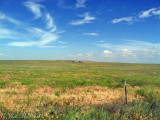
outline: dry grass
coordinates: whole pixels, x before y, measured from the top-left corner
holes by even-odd
[[[9,80],[11,78],[7,76],[6,77],[2,77],[1,80],[4,81]]]
[[[68,106],[75,106],[77,105],[84,106],[99,105],[109,103],[119,102],[123,102],[124,96],[124,89],[122,88],[116,89],[112,89],[107,87],[103,87],[93,86],[80,88],[80,87],[72,89],[66,89],[64,93],[60,88],[53,88],[49,87],[37,88],[31,93],[29,95],[28,91],[28,87],[25,85],[21,85],[21,83],[17,82],[16,82],[6,86],[5,88],[1,89],[0,90],[0,103],[9,110],[12,111],[17,111],[34,112],[39,111],[39,107],[44,107],[63,106],[61,107]],[[138,96],[133,91],[139,88],[136,88],[128,87],[128,93],[129,91],[128,97],[128,101],[130,102],[136,99],[139,100],[142,98]],[[56,96],[55,93],[57,91],[61,94],[58,96]]]

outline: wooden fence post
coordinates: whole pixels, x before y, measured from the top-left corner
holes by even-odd
[[[127,91],[126,80],[125,83],[125,102],[127,105]]]

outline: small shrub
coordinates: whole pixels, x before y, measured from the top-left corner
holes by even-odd
[[[66,88],[62,88],[61,92],[64,93],[66,92]]]
[[[136,92],[136,94],[144,97],[146,101],[151,102],[158,99],[157,98],[157,97],[153,89],[152,89],[140,88],[142,89],[138,89]]]
[[[58,97],[59,95],[60,97],[60,92],[58,91],[53,92],[56,94],[54,95]]]

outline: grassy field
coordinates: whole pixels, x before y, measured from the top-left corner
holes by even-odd
[[[120,119],[124,120],[129,119],[154,120],[152,119],[159,120],[160,118],[160,64],[135,64],[119,63],[97,62],[93,62],[85,61],[82,63],[74,63],[71,61],[42,61],[13,61],[1,60],[0,63],[0,119],[47,119],[74,120],[78,119],[83,120],[106,120]],[[124,82],[127,81],[128,103],[126,106],[124,103]]]

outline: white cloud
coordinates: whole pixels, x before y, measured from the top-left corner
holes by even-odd
[[[6,54],[0,53],[0,56],[9,56]]]
[[[44,6],[40,4],[36,3],[33,1],[29,1],[22,3],[28,8],[29,8],[30,11],[35,14],[35,19],[36,19],[42,16],[41,9],[42,8],[44,8]]]
[[[85,4],[85,2],[88,0],[77,0],[76,6],[77,8],[82,7],[86,7]]]
[[[16,32],[9,29],[4,28],[0,28],[0,32],[1,30],[0,35],[0,39],[17,39],[17,33]]]
[[[95,57],[93,52],[87,52],[89,53],[85,53],[71,54],[67,55],[62,57],[62,59],[75,60],[95,60],[97,58],[97,54]]]
[[[160,15],[160,7],[158,8],[152,8],[148,10],[144,11],[143,10],[139,16],[141,18],[145,18],[150,17],[154,15]]]
[[[39,46],[37,47],[44,48],[67,48],[67,46]]]
[[[47,28],[52,30],[49,31],[52,32],[56,31],[56,29],[57,29],[55,24],[54,23],[53,19],[50,15],[49,13],[46,14]]]
[[[123,49],[121,53],[122,56],[125,57],[136,57],[136,54],[131,51],[127,49]]]
[[[58,31],[57,34],[61,34],[67,31],[64,30],[62,31]]]
[[[81,53],[77,54],[77,56],[83,56],[83,54],[79,54]]]
[[[91,57],[93,56],[93,52],[89,52],[91,53],[85,53],[86,56]]]
[[[44,17],[46,21],[47,26],[45,27],[49,30],[44,30],[39,28],[33,27],[31,27],[26,29],[29,36],[26,40],[25,38],[26,41],[16,41],[8,43],[9,46],[24,47],[29,47],[34,46],[44,48],[54,47],[58,47],[58,46],[52,46],[48,45],[50,43],[55,41],[59,38],[58,33],[54,33],[57,29],[56,24],[55,26],[54,21],[53,19],[49,13],[46,13],[46,17],[45,15]],[[25,2],[24,5],[26,6],[36,15],[35,18],[39,18],[42,15],[41,12],[40,8],[44,7],[43,6],[34,2],[35,1],[27,1],[29,2]],[[65,46],[60,46],[59,47],[59,48],[62,47],[61,48]],[[41,0],[40,1],[38,0],[37,2],[41,2]]]
[[[105,41],[101,40],[100,43],[103,43]]]
[[[73,9],[75,8],[71,5],[68,5],[68,4],[67,0],[56,0],[57,2],[57,6],[62,8],[69,9]]]
[[[140,57],[145,56],[146,58],[149,57],[153,57],[153,56],[155,57],[160,55],[160,43],[155,44],[148,42],[142,41],[130,40],[126,40],[125,43],[121,44],[110,44],[108,43],[98,44],[99,47],[103,47],[111,50],[113,55],[119,57],[117,56],[122,57]],[[106,51],[104,52],[108,53],[111,51]]]
[[[38,41],[34,40],[36,41],[29,40],[24,42],[12,42],[7,45],[12,46],[22,47],[37,46],[42,46],[57,40],[59,37],[58,35],[45,31],[41,30],[43,29],[35,28],[31,28],[29,29],[31,33],[29,34],[34,34],[34,39],[39,39]]]
[[[154,49],[152,48],[157,49],[159,49],[160,51],[160,43],[156,44],[155,44],[148,42],[143,41],[131,40],[125,40],[124,38],[125,42],[126,43],[118,44],[112,44],[108,43],[98,44],[98,46],[111,49],[114,50],[118,50],[116,51],[125,49],[130,50],[135,50],[150,49]]]
[[[124,17],[117,19],[112,20],[112,22],[113,24],[118,23],[124,21],[128,22],[132,22],[134,19],[134,18],[130,16],[131,17]]]
[[[104,50],[103,53],[104,57],[112,57],[113,55],[113,53],[112,52],[108,50]]]
[[[10,17],[5,18],[10,22],[17,25],[23,24],[21,22]]]
[[[152,12],[155,11],[155,8],[153,8],[142,12],[139,17],[142,18],[150,17]]]
[[[152,15],[160,15],[160,10],[155,11],[151,12],[154,14]]]
[[[140,12],[140,14],[136,17],[131,16],[129,17],[124,17],[117,19],[115,19],[111,21],[113,24],[118,23],[124,21],[131,23],[132,22],[139,21],[141,19],[147,18],[152,16],[159,15],[160,15],[160,7],[156,8],[152,8],[148,10]]]
[[[0,13],[0,20],[2,20],[6,18],[6,16],[4,14]]]
[[[5,15],[6,14],[0,13],[0,20],[4,20],[7,21],[16,25],[21,25],[23,23],[15,19]]]
[[[60,41],[56,41],[63,44],[67,43],[68,42]]]
[[[87,52],[89,53],[84,53],[84,56],[91,57],[92,57],[94,53],[92,52]]]
[[[83,19],[70,22],[71,25],[80,25],[88,23],[92,23],[92,21],[96,19],[95,17],[91,16],[90,15],[87,11],[84,15],[81,16],[85,18]]]
[[[112,52],[108,50],[106,50],[102,53],[107,54],[112,54]]]
[[[97,33],[83,33],[83,35],[88,35],[95,36],[99,36],[99,34]]]
[[[47,14],[44,17],[46,21],[46,25],[47,30],[39,29],[41,28],[31,27],[26,27],[28,26],[22,28],[25,33],[26,34],[19,32],[15,32],[15,31],[4,28],[0,28],[0,35],[0,39],[16,39],[16,41],[10,42],[6,45],[20,47],[29,47],[34,46],[38,47],[39,46],[44,48],[48,47],[52,47],[49,45],[48,44],[55,41],[59,38],[58,32],[56,33],[57,28],[55,24],[53,19],[49,13],[45,13]],[[41,9],[42,8],[44,8],[44,6],[37,3],[35,2],[40,2],[44,0],[35,0],[33,1],[28,1],[23,3],[25,6],[29,8],[29,10],[35,14],[35,18],[38,18],[42,16]],[[18,24],[18,21],[5,15],[1,13],[0,14],[0,20],[7,20],[15,24]],[[65,47],[63,46],[59,46],[59,48],[61,47]],[[63,32],[65,31],[61,31],[61,33]],[[24,39],[25,41],[22,40]],[[54,47],[56,46],[51,46]],[[63,43],[65,43],[64,41]],[[57,45],[56,47],[58,47]],[[62,44],[62,41],[61,42]]]
[[[86,53],[80,54],[82,53],[77,54],[77,56],[86,57],[92,57],[93,53],[94,52],[88,52],[90,53]]]

